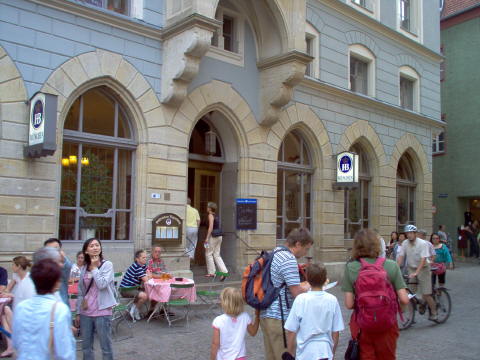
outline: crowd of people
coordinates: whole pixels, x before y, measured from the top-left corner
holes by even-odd
[[[161,257],[162,247],[152,247],[150,260],[145,250],[136,250],[133,263],[126,270],[121,281],[118,295],[114,282],[114,271],[112,262],[104,258],[101,241],[95,238],[88,239],[76,256],[75,263],[71,262],[62,250],[62,243],[57,239],[52,238],[45,241],[44,246],[33,254],[33,266],[25,256],[18,256],[12,259],[12,278],[8,282],[6,269],[0,268],[0,297],[9,303],[1,311],[1,324],[4,330],[13,336],[7,338],[7,347],[0,357],[11,357],[15,352],[18,359],[27,359],[33,351],[60,359],[75,359],[75,335],[81,334],[83,359],[94,359],[93,344],[95,336],[99,339],[103,360],[113,359],[111,332],[112,315],[119,296],[133,299],[130,314],[134,321],[143,318],[142,305],[150,300],[142,285],[151,278],[161,278],[167,269]],[[319,264],[308,264],[304,280],[297,260],[306,256],[314,241],[308,230],[301,228],[289,232],[285,245],[274,248],[268,271],[272,286],[278,289],[278,294],[266,308],[256,310],[253,320],[244,310],[244,298],[238,289],[227,287],[221,292],[220,299],[224,314],[215,318],[212,323],[213,333],[211,348],[211,360],[246,360],[245,335],[255,336],[260,326],[263,335],[266,360],[289,359],[334,359],[340,333],[345,328],[337,298],[324,290],[329,281],[326,268]],[[443,229],[426,239],[426,232],[408,224],[403,233],[392,232],[388,245],[375,230],[362,229],[354,236],[351,260],[346,263],[342,286],[345,307],[353,310],[349,325],[352,336],[360,345],[360,359],[395,359],[396,344],[399,334],[396,321],[379,333],[380,323],[374,324],[368,317],[368,305],[362,305],[368,293],[368,283],[365,279],[366,269],[380,276],[374,285],[385,290],[385,298],[391,297],[396,305],[409,303],[404,275],[418,280],[417,295],[423,297],[430,309],[430,320],[436,321],[436,310],[432,295],[432,289],[438,279],[439,285],[444,287],[446,280],[446,268],[452,268],[452,259]],[[221,270],[226,270],[215,255],[218,239],[221,235],[215,213],[216,208],[209,203],[209,227],[207,239],[213,249],[210,254]],[[78,283],[78,292],[73,320],[68,293],[68,285]],[[385,322],[392,312],[396,316],[397,308],[385,309]],[[212,272],[210,262],[207,276]],[[431,268],[440,269],[431,273]]]

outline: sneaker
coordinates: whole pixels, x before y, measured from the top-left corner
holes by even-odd
[[[437,314],[431,314],[428,319],[428,320],[436,322],[438,319],[438,318]]]
[[[132,304],[129,310],[130,317],[131,317],[133,322],[136,322],[136,318],[135,314],[136,306]]]
[[[142,316],[140,312],[137,307],[134,308],[136,309],[135,314],[136,320],[141,320],[142,318]]]

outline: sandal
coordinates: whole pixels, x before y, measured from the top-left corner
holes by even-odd
[[[212,274],[207,274],[203,276],[207,277],[213,277],[216,275]]]

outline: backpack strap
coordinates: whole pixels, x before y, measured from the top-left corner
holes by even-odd
[[[53,357],[55,356],[54,341],[54,324],[55,312],[58,301],[56,301],[52,307],[51,314],[50,313],[49,331],[50,335],[49,340],[49,348]]]
[[[382,267],[383,267],[384,264],[386,260],[386,258],[380,257],[378,257],[375,262],[375,265]]]

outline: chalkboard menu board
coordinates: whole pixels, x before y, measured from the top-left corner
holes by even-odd
[[[167,214],[162,214],[153,219],[152,224],[152,245],[172,245],[181,243],[182,239],[182,221],[177,215],[169,213],[165,213]]]
[[[236,199],[236,230],[257,230],[257,199]]]

